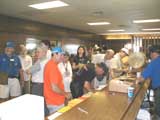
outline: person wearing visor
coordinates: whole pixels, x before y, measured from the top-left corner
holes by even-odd
[[[155,101],[154,113],[156,113],[153,116],[153,120],[160,120],[160,46],[158,45],[154,45],[149,48],[149,49],[151,60],[151,61],[143,71],[141,75],[141,77],[139,77],[137,83],[142,82],[145,80],[149,79],[147,78],[151,79],[151,84],[153,91],[154,89]]]
[[[65,98],[69,99],[70,97],[69,93],[65,92],[64,87],[63,78],[60,71],[58,67],[58,65],[62,60],[62,58],[64,53],[61,47],[56,47],[52,49],[52,56],[51,60],[49,60],[45,67],[44,72],[44,95],[48,110],[49,110],[49,113],[51,113],[55,112],[64,106],[64,104]]]
[[[9,40],[6,44],[5,51],[5,53],[0,55],[0,72],[2,80],[1,78],[0,83],[0,98],[7,99],[10,97],[13,98],[21,95],[21,88],[19,79],[19,77],[23,84],[24,80],[23,75],[23,72],[21,64],[19,57],[15,54],[14,53],[14,49],[15,45],[14,42],[10,41]]]

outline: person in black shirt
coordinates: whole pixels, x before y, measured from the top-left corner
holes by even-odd
[[[70,86],[73,99],[74,98],[76,98],[82,96],[84,93],[84,88],[88,90],[86,91],[91,91],[91,87],[90,84],[93,79],[95,76],[95,71],[94,64],[90,63],[86,65],[86,69],[82,68],[81,71],[82,72],[78,72],[80,73],[74,75],[73,79]]]
[[[96,76],[97,80],[101,81],[106,75],[108,73],[108,69],[106,65],[104,64],[106,63],[101,62],[103,63],[97,63],[95,68],[95,65],[92,63],[90,63],[86,64],[86,69],[82,68],[81,72],[79,73],[81,74],[75,74],[75,75],[71,83],[71,87],[70,85],[71,91],[73,98],[77,98],[83,95],[84,94],[84,90],[88,92],[93,92],[94,90],[93,86],[91,84],[94,78],[95,78]],[[100,69],[96,69],[97,66]]]
[[[80,73],[83,68],[86,69],[86,64],[89,63],[89,60],[87,56],[86,55],[85,47],[83,46],[79,46],[77,50],[77,55],[74,57],[72,65],[73,72],[73,76],[76,74],[80,74]]]

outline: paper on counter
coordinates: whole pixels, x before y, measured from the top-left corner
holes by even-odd
[[[82,96],[78,98],[81,99],[83,101],[87,99],[88,97],[87,97]]]
[[[85,94],[81,97],[83,97],[87,98],[92,97],[90,96],[94,93],[91,92],[89,92]]]
[[[95,89],[97,90],[101,90],[107,86],[108,85],[99,85],[99,87]]]
[[[70,101],[69,100],[68,106],[73,107],[78,104],[82,102],[84,100],[80,99],[74,99]]]
[[[48,117],[49,120],[53,120],[62,114],[62,113],[57,112],[53,114]]]
[[[57,111],[61,113],[62,113],[66,112],[72,108],[69,106],[65,106],[59,110]]]

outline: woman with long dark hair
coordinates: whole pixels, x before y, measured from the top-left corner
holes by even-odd
[[[94,70],[90,70],[90,69],[87,64],[89,63],[89,60],[87,56],[86,57],[85,47],[83,46],[79,46],[79,48],[77,50],[77,54],[74,58],[72,65],[73,71],[73,79],[71,83],[71,91],[73,98],[76,98],[82,96],[84,93],[83,88],[87,89],[87,91],[91,91],[90,82],[94,77],[91,76],[94,76]],[[93,66],[94,68],[94,65]]]
[[[89,60],[87,56],[86,55],[86,51],[84,46],[79,46],[77,50],[77,55],[74,57],[72,65],[73,73],[74,74],[79,74],[79,72],[80,72],[82,68],[86,68],[85,64],[86,65],[88,62],[89,64]]]

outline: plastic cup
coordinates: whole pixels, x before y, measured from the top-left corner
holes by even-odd
[[[132,98],[134,95],[134,87],[128,87],[128,98]]]
[[[136,76],[137,78],[141,77],[141,72],[137,72]]]

